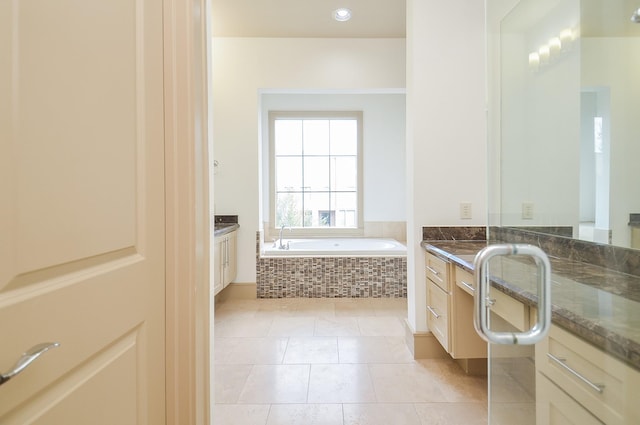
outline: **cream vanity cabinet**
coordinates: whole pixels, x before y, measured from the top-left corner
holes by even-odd
[[[427,299],[427,325],[433,334],[447,352],[456,359],[486,358],[487,352],[487,345],[477,334],[473,325],[473,296],[468,293],[458,285],[458,281],[463,281],[471,287],[472,275],[461,268],[426,252]]]
[[[217,294],[236,278],[237,270],[236,249],[237,231],[233,231],[214,238],[214,269],[213,273],[214,279],[214,294]]]
[[[640,372],[557,326],[553,325],[547,338],[536,346],[536,389],[537,407],[536,416],[538,425],[557,424],[640,424]]]
[[[552,325],[549,335],[534,347],[535,371],[536,425],[578,425],[601,424],[619,425],[628,424],[640,424],[640,372],[618,360],[569,332],[556,325]],[[492,323],[500,327],[495,315],[504,320],[505,326],[523,331],[536,321],[536,309],[525,304],[497,290],[493,290],[490,295],[494,302],[491,307]],[[531,356],[527,352],[529,346],[519,346],[520,352],[516,354],[525,357]],[[510,357],[518,350],[514,346],[509,346]],[[499,356],[501,346],[494,346],[495,354]]]

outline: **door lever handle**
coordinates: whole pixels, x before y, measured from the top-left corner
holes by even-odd
[[[39,344],[31,348],[24,353],[22,355],[11,369],[4,373],[0,374],[0,386],[21,372],[41,355],[51,349],[59,346],[59,342],[48,342]]]

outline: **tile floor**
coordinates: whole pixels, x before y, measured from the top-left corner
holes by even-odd
[[[406,299],[263,299],[257,300],[227,300],[216,305],[214,333],[214,425],[414,425],[470,425],[487,423],[487,378],[468,376],[451,360],[414,360],[404,342],[403,320],[406,315]]]

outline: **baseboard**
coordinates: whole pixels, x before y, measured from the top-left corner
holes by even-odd
[[[257,285],[253,281],[248,283],[232,283],[230,284],[216,295],[215,300],[216,303],[223,301],[234,299],[257,299]]]
[[[416,359],[450,358],[448,354],[430,331],[422,332],[417,332],[413,330],[407,319],[404,320],[405,332],[405,341],[415,360]]]

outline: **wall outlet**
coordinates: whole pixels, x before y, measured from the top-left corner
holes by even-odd
[[[533,219],[534,211],[534,204],[530,202],[526,202],[522,203],[522,219],[529,220]]]
[[[463,219],[472,219],[472,204],[470,203],[460,203],[460,218]]]

